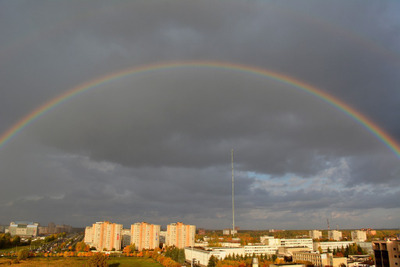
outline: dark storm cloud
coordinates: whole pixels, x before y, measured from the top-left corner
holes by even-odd
[[[318,227],[321,218],[332,217],[355,228],[367,219],[379,226],[395,226],[396,216],[382,223],[372,218],[385,216],[398,208],[390,199],[398,193],[399,159],[357,122],[324,102],[291,87],[265,78],[227,70],[187,68],[165,70],[123,78],[76,97],[50,111],[25,129],[0,151],[0,175],[2,182],[0,209],[3,223],[16,218],[33,218],[44,223],[60,217],[60,222],[82,225],[105,219],[127,223],[143,220],[164,224],[181,219],[212,228],[228,227],[230,218],[230,149],[235,148],[238,222],[249,228],[286,226],[293,228]],[[336,1],[252,1],[134,1],[71,1],[60,3],[49,1],[2,1],[0,5],[0,77],[1,83],[0,132],[4,131],[25,114],[68,89],[105,74],[144,64],[173,60],[218,60],[262,67],[286,74],[311,84],[343,100],[370,117],[399,140],[399,74],[400,53],[398,2]],[[374,203],[368,202],[372,195],[379,195]],[[345,216],[355,217],[349,223]]]

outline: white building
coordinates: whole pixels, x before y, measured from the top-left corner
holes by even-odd
[[[310,233],[309,234],[310,238],[315,239],[321,239],[322,237],[322,231],[316,230],[312,230],[308,232]]]
[[[245,251],[245,255],[246,255],[250,256],[254,254],[257,255],[269,255],[276,254],[276,253],[278,249],[277,247],[273,247],[266,245],[247,245],[245,246],[244,247]]]
[[[305,247],[309,248],[310,252],[313,248],[313,240],[310,238],[305,238],[301,239],[279,239],[281,240],[281,244],[280,247],[287,247],[285,248],[292,247]]]
[[[333,257],[332,253],[323,253],[325,254],[316,253],[294,252],[293,255],[293,262],[311,262],[314,266],[318,267],[327,266],[338,267],[342,265],[342,264],[347,265],[347,258],[345,257]]]
[[[185,250],[185,255],[186,261],[187,261],[191,262],[194,258],[195,262],[196,263],[205,266],[207,266],[210,257],[213,256],[220,260],[222,260],[229,255],[237,255],[244,256],[245,254],[245,250],[243,247],[239,248],[209,248],[205,249],[193,248],[186,247]]]
[[[271,247],[275,247],[277,249],[280,247],[305,247],[309,248],[310,252],[313,248],[313,241],[311,238],[293,239],[277,239],[272,236],[261,236],[260,239],[261,243],[262,243]]]
[[[11,236],[15,236],[17,235],[21,237],[36,237],[38,233],[38,229],[39,225],[38,223],[29,222],[21,221],[17,221],[15,222],[11,222],[9,227],[8,228],[8,233],[12,234],[11,235]]]
[[[352,240],[356,242],[365,242],[367,239],[366,231],[356,230],[354,231],[352,231],[351,234]]]
[[[335,230],[331,230],[329,231],[328,232],[328,239],[331,240],[340,241],[342,238],[342,232],[340,231]]]
[[[331,251],[333,251],[333,249],[339,249],[348,247],[350,245],[356,243],[353,241],[333,241],[329,242],[314,242],[314,248],[313,246],[314,251],[318,251],[320,247],[324,253],[328,251],[328,249]]]

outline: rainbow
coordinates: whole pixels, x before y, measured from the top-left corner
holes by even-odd
[[[99,86],[113,81],[125,76],[166,69],[176,68],[195,67],[223,69],[242,72],[265,77],[292,86],[326,102],[326,103],[343,112],[361,125],[383,143],[400,159],[400,145],[388,134],[375,123],[358,111],[337,98],[327,93],[308,84],[286,75],[257,67],[239,64],[235,64],[226,62],[204,61],[191,61],[187,62],[170,62],[141,66],[124,70],[106,75],[79,85],[54,98],[32,111],[13,125],[0,136],[0,149],[11,139],[41,116],[63,103],[78,95],[86,92]]]

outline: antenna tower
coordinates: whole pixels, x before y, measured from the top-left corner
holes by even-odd
[[[232,174],[232,220],[233,220],[232,225],[233,229],[232,234],[233,236],[235,232],[235,228],[234,205],[234,162],[233,164],[234,157],[233,159],[234,154],[234,150],[232,148],[231,151],[231,158]]]

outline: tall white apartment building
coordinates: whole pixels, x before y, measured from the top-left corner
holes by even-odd
[[[109,251],[113,250],[121,250],[121,235],[123,226],[120,224],[111,223],[107,221],[103,222],[97,222],[91,226],[85,227],[85,235],[84,239],[85,243],[90,245],[96,247],[96,249],[101,251],[105,250]]]
[[[310,238],[315,239],[321,239],[322,237],[322,231],[316,230],[311,230],[313,231],[309,231],[309,234]]]
[[[178,248],[182,248],[187,247],[194,246],[194,243],[196,228],[194,225],[186,225],[180,222],[176,222],[178,223],[174,223],[167,225],[166,245],[169,246],[174,246]]]
[[[135,244],[136,248],[140,251],[144,249],[154,249],[159,247],[160,237],[160,225],[156,225],[147,223],[146,222],[142,222],[140,223],[136,223],[131,225],[131,244]]]
[[[358,242],[365,242],[367,239],[366,231],[356,230],[354,231],[352,231],[351,234],[352,240]]]
[[[329,231],[328,232],[328,239],[331,240],[340,241],[342,238],[342,232],[340,231],[335,230],[331,230]]]

